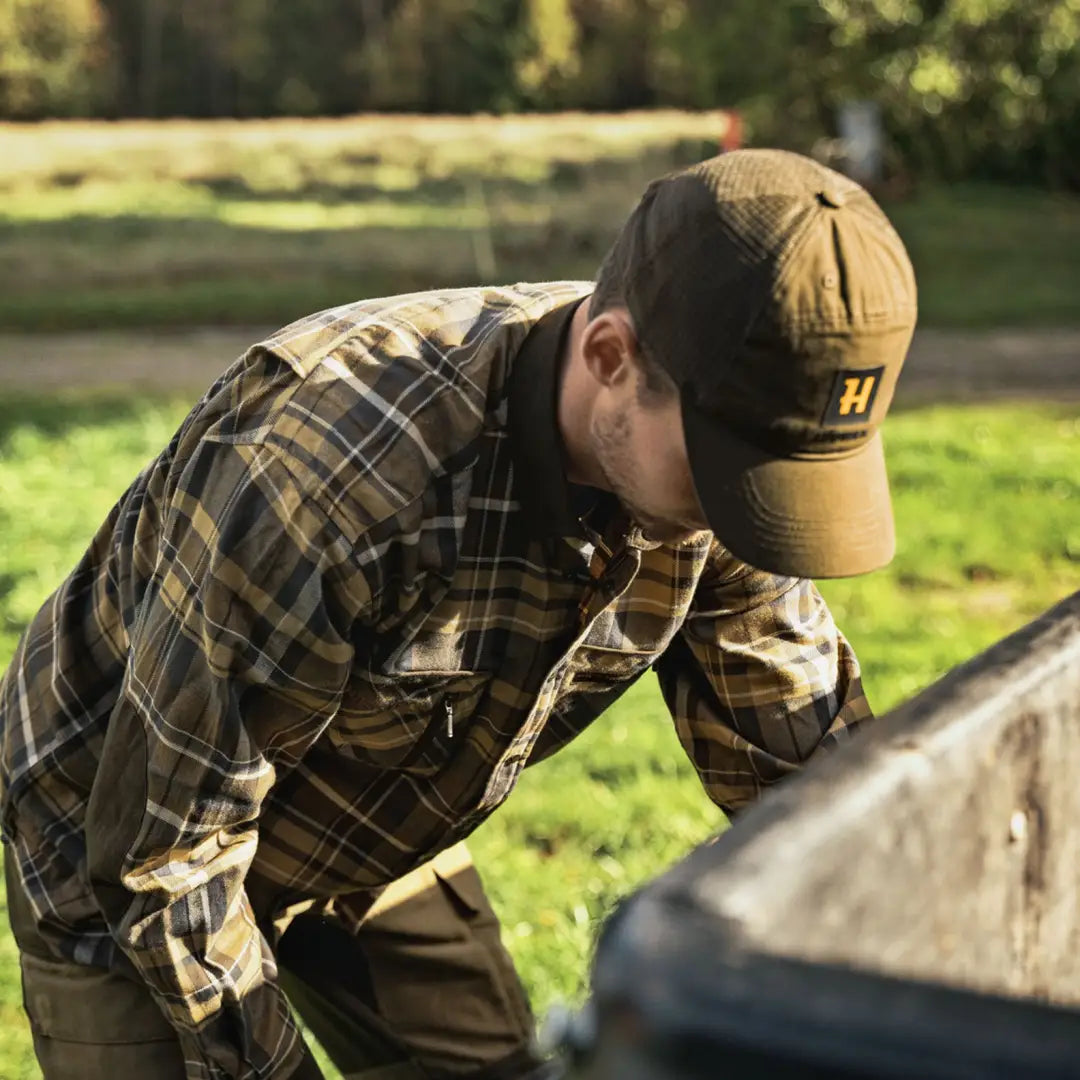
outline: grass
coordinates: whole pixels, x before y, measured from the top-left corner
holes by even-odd
[[[361,117],[345,120],[139,124],[58,124],[0,127],[0,328],[19,329],[213,323],[282,323],[313,309],[361,296],[472,282],[591,276],[619,223],[651,177],[714,152],[726,123],[724,113],[658,113],[601,116],[490,118]]]
[[[885,200],[885,208],[909,249],[919,283],[921,324],[971,328],[1013,326],[1078,325],[1080,312],[1074,300],[1080,287],[1080,198],[1027,189],[1013,189],[984,185],[955,185],[922,190],[903,201]]]
[[[360,296],[476,282],[592,276],[613,235],[651,177],[714,153],[727,121],[724,114],[668,112],[608,116],[567,115],[492,118],[356,117],[334,121],[0,124],[0,329],[40,330],[205,323],[280,325],[303,313]],[[886,203],[910,249],[920,276],[924,325],[973,326],[1076,324],[1080,279],[1080,201],[1033,191],[957,186],[923,190]]]
[[[824,583],[823,590],[862,660],[871,699],[881,713],[1080,586],[1080,411],[1048,404],[910,410],[891,417],[886,432],[901,546],[892,567],[868,578]],[[721,823],[721,816],[705,799],[680,750],[651,679],[639,685],[567,751],[527,774],[507,805],[478,831],[471,846],[504,922],[504,931],[539,1013],[555,1000],[579,997],[588,953],[599,921],[617,898],[676,859]],[[0,668],[7,662],[21,628],[78,557],[95,526],[138,469],[164,444],[187,407],[182,400],[86,395],[50,399],[5,397],[0,404]],[[17,961],[11,939],[0,929],[0,1077],[11,1080],[38,1076],[20,1012]]]

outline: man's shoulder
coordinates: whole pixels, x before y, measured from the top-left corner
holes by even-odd
[[[383,352],[386,358],[432,356],[432,350],[475,348],[499,344],[500,331],[513,342],[523,340],[532,324],[549,311],[591,292],[592,282],[556,281],[434,290],[361,300],[318,312],[291,323],[258,344],[290,364],[301,377],[307,375],[328,358],[352,350]]]
[[[353,533],[398,514],[439,482],[468,471],[476,453],[477,439],[495,422],[512,358],[534,323],[548,312],[589,292],[592,283],[554,282],[435,291],[362,301],[313,315],[292,324],[255,347],[257,353],[286,363],[293,373],[275,397],[261,440],[316,497]]]

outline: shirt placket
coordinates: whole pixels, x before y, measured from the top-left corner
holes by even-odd
[[[480,819],[504,801],[517,780],[554,705],[558,701],[570,675],[570,662],[576,651],[587,636],[597,618],[626,592],[640,568],[642,548],[647,546],[636,529],[624,536],[612,550],[601,536],[586,527],[588,539],[594,544],[589,566],[590,577],[578,609],[576,632],[571,642],[544,679],[524,724],[497,762],[474,814]]]

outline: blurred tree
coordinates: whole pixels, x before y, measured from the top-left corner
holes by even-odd
[[[663,6],[658,42],[653,57],[652,77],[659,101],[691,108],[738,107],[748,114],[759,137],[806,149],[829,124],[829,106],[820,91],[818,72],[828,55],[826,22],[815,0],[775,0],[765,5],[753,0],[728,0],[723,5],[706,0],[673,0]]]
[[[523,100],[529,106],[542,108],[563,108],[574,105],[574,81],[580,74],[581,67],[579,26],[574,16],[570,0],[525,0],[524,24],[515,67],[516,84]]]
[[[88,116],[107,107],[111,81],[110,54],[104,16],[96,0],[0,0],[0,115],[18,119],[31,119],[48,116]]]
[[[441,112],[505,111],[518,104],[515,92],[515,47],[519,38],[520,0],[400,0],[377,23],[382,33],[381,63],[376,65],[370,49],[364,67],[371,85],[370,107]]]
[[[573,83],[578,107],[597,109],[626,109],[646,107],[658,103],[654,88],[650,83],[651,57],[666,0],[572,0],[572,6],[579,30],[581,60],[579,74]]]
[[[205,93],[202,48],[199,25],[202,12],[188,14],[183,0],[100,0],[107,15],[109,28],[117,58],[116,111],[123,116],[214,115]],[[193,7],[200,7],[199,0],[193,0]]]
[[[908,165],[917,172],[956,177],[975,174],[1010,179],[1040,178],[1077,184],[1077,120],[1080,103],[1076,52],[1080,37],[1080,2],[1076,0],[817,0],[828,21],[832,53],[819,59],[822,98],[831,105],[856,96],[880,101],[890,129]]]
[[[313,114],[339,114],[358,111],[366,106],[367,89],[361,76],[365,25],[363,0],[307,0],[302,5],[286,0],[263,0],[266,11],[263,32],[267,46],[267,65],[260,73],[261,96],[268,112],[298,115]]]
[[[894,163],[912,173],[1031,180],[1080,189],[1080,0],[667,0],[304,0],[0,0],[0,115],[11,117],[81,114],[166,116],[341,114],[372,109],[444,112],[503,111],[518,108],[740,107],[752,140],[808,149],[831,130],[837,108],[853,100],[877,101],[891,137]]]

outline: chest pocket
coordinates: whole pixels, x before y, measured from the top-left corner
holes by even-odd
[[[390,674],[367,672],[356,676],[344,694],[342,705],[327,734],[332,744],[345,755],[382,767],[422,776],[433,775],[448,763],[455,748],[463,744],[473,715],[490,678],[484,672],[460,671],[410,672]]]

